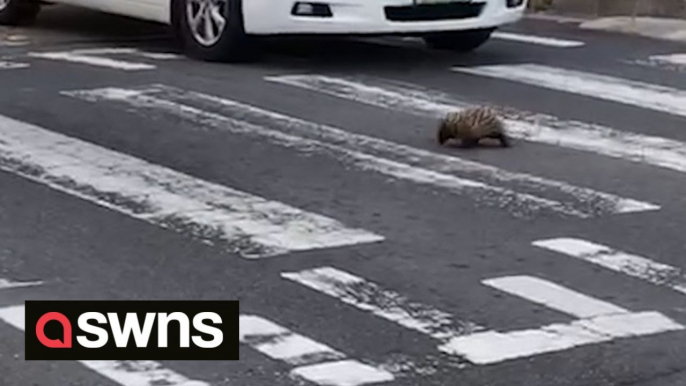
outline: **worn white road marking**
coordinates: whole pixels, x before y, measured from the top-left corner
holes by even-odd
[[[559,48],[574,48],[583,46],[587,43],[580,41],[563,39],[559,38],[541,36],[525,34],[499,31],[492,33],[491,37],[495,39],[511,41],[545,46]],[[393,45],[402,46],[402,44],[394,44],[394,41],[386,38],[380,38],[376,39],[372,38],[365,38],[360,41],[371,41],[385,45]],[[419,37],[401,37],[395,41],[403,42],[422,43],[422,39]]]
[[[185,58],[181,55],[180,55],[172,53],[156,52],[139,51],[134,54],[136,54],[146,58],[158,60],[172,60]]]
[[[527,300],[570,315],[581,318],[591,318],[605,315],[629,313],[629,311],[612,304],[580,293],[566,288],[560,285],[536,277],[526,276],[511,276],[482,281],[484,285],[488,286],[513,295],[521,297]]]
[[[568,40],[556,38],[546,37],[515,33],[501,32],[493,32],[492,37],[497,39],[513,41],[561,48],[571,48],[584,46],[586,44],[580,41]]]
[[[320,385],[343,386],[354,386],[368,384],[389,382],[394,380],[393,374],[387,372],[353,360],[345,360],[341,361],[304,366],[294,369],[292,373],[303,378]]]
[[[526,174],[508,172],[492,166],[426,151],[372,137],[352,133],[333,127],[317,124],[230,100],[199,93],[187,92],[163,86],[157,86],[140,90],[110,88],[68,92],[64,94],[93,101],[111,100],[123,102],[139,109],[146,108],[179,116],[192,122],[201,122],[206,126],[239,134],[263,137],[279,145],[293,148],[306,152],[320,152],[364,170],[368,170],[398,178],[445,189],[458,194],[468,194],[486,204],[507,208],[515,214],[527,214],[541,210],[549,210],[567,215],[585,218],[593,215],[638,212],[660,209],[657,205],[600,192]],[[478,178],[500,183],[522,185],[525,190],[536,191],[547,190],[569,197],[571,202],[562,202],[539,197],[529,192],[523,193],[489,183],[458,177],[451,173],[474,173]],[[194,106],[208,104],[215,110],[227,111],[228,116],[203,110]],[[254,120],[258,124],[251,124],[248,120]],[[228,117],[237,116],[243,120]],[[578,210],[579,201],[583,207]]]
[[[567,324],[559,323],[546,326],[537,329],[523,330],[504,333],[494,331],[490,331],[456,338],[440,348],[444,352],[465,357],[470,362],[481,365],[493,364],[509,360],[562,351],[582,346],[609,342],[616,339],[636,337],[683,330],[683,326],[656,312],[641,312],[635,313],[609,315],[575,321]]]
[[[665,55],[654,55],[647,58],[622,60],[622,62],[631,65],[637,65],[655,68],[677,72],[682,72],[686,71],[686,54],[669,54]]]
[[[96,48],[76,49],[69,52],[80,55],[130,55],[139,56],[151,59],[162,60],[170,60],[183,58],[183,56],[173,53],[155,52],[143,51],[136,48],[120,47],[106,47],[102,48]]]
[[[43,284],[43,281],[18,282],[12,281],[6,279],[0,278],[0,290],[6,289],[21,288],[28,287],[39,286]]]
[[[680,53],[678,54],[654,55],[649,57],[650,61],[662,64],[668,64],[682,66],[686,66],[686,53]]]
[[[686,91],[669,87],[609,76],[534,64],[516,64],[512,65],[493,65],[470,67],[453,67],[453,71],[523,83],[529,85],[582,95],[594,98],[616,102],[675,115],[686,116]]]
[[[241,315],[240,320],[240,341],[249,345],[254,349],[272,358],[286,362],[293,365],[309,364],[322,361],[344,359],[345,355],[325,345],[291,331],[264,318],[251,315]]]
[[[359,229],[352,229],[331,218],[303,211],[293,207],[203,180],[123,154],[12,119],[0,115],[0,169],[13,173],[124,214],[212,242],[249,258],[269,257],[295,251],[336,247],[381,241],[384,237]]]
[[[411,302],[401,295],[384,289],[364,279],[330,267],[325,267],[290,273],[281,273],[283,277],[402,326],[425,334],[440,341],[440,351],[460,356],[476,364],[489,364],[511,359],[564,350],[583,345],[602,343],[618,338],[638,336],[680,330],[684,327],[655,312],[634,313],[610,303],[579,293],[542,279],[528,276],[516,276],[485,280],[483,284],[578,318],[578,320],[568,324],[555,324],[539,328],[505,333],[490,331],[470,322],[456,320],[449,314],[421,304]]]
[[[89,65],[100,67],[104,67],[127,71],[153,70],[157,68],[155,65],[114,59],[92,55],[80,54],[69,51],[65,51],[63,52],[32,52],[27,55],[31,57],[52,60],[58,60]]]
[[[533,245],[583,260],[636,278],[642,279],[654,284],[667,287],[673,290],[686,294],[686,273],[682,269],[658,262],[639,256],[630,254],[588,241],[574,238],[557,238],[533,242]]]
[[[6,70],[21,69],[28,68],[31,66],[27,63],[22,63],[0,60],[0,70]]]
[[[370,365],[364,364],[356,360],[347,359],[346,355],[330,347],[293,332],[264,318],[253,315],[241,315],[239,322],[240,341],[245,344],[275,360],[283,361],[292,365],[298,365],[290,373],[294,375],[320,385],[333,386],[355,386],[395,380],[393,374]]]
[[[28,36],[17,34],[12,34],[4,37],[0,42],[0,46],[7,46],[11,47],[24,46],[29,44],[30,40]]]
[[[639,162],[684,173],[686,173],[686,143],[664,138],[622,131],[599,125],[574,121],[564,121],[547,115],[505,111],[504,114],[509,133],[514,137],[524,140],[589,152],[633,162]],[[451,98],[445,94],[394,85],[376,86],[354,80],[317,75],[290,75],[265,78],[269,81],[309,90],[377,107],[433,118],[440,117],[448,112],[473,107],[468,104]]]
[[[164,367],[159,363],[151,361],[95,361],[83,360],[78,362],[88,368],[122,386],[155,386],[159,385],[172,386],[210,386],[209,383],[201,381],[189,379],[184,376]],[[24,306],[14,306],[0,309],[0,319],[12,326],[22,331],[25,331],[25,310]]]
[[[539,328],[507,332],[489,331],[458,337],[441,346],[440,350],[450,354],[461,356],[476,364],[491,364],[509,360],[565,350],[581,346],[606,342],[621,338],[629,338],[682,330],[686,328],[657,312],[640,312],[634,313],[600,300],[592,298],[539,278],[520,276],[485,280],[484,284],[544,305],[579,318],[571,323],[556,323]]]
[[[413,302],[398,293],[384,289],[373,283],[349,273],[330,267],[323,267],[298,272],[282,273],[282,277],[300,284],[364,311],[393,322],[406,328],[420,332],[440,341],[448,341],[456,337],[482,330],[483,328],[473,323],[456,319],[450,314],[419,303]]]

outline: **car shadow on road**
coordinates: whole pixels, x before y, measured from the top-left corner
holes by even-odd
[[[294,65],[298,66],[307,65],[326,70],[364,70],[385,69],[406,70],[436,68],[445,68],[456,65],[481,65],[516,60],[488,43],[476,51],[468,53],[434,50],[428,49],[420,38],[399,38],[395,37],[377,38],[351,37],[277,37],[260,40],[263,53],[262,62],[284,66]]]
[[[35,23],[29,26],[11,28],[12,32],[29,35],[33,44],[48,44],[52,45],[86,43],[105,43],[151,41],[173,43],[169,29],[163,25],[141,21],[136,19],[74,7],[63,5],[44,5]]]

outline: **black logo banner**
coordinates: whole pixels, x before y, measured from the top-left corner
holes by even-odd
[[[25,307],[25,323],[26,327],[25,344],[27,360],[239,360],[239,301],[27,301]]]

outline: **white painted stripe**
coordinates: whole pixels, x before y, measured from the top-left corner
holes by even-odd
[[[368,365],[352,360],[341,361],[305,366],[292,370],[293,374],[320,385],[335,386],[355,386],[369,384],[388,382],[395,380],[392,374]]]
[[[686,71],[686,54],[679,55],[658,55],[649,57],[645,59],[629,59],[620,61],[623,63],[631,65],[636,65],[671,71],[678,72],[682,72]]]
[[[552,309],[580,318],[591,318],[615,314],[629,313],[629,311],[607,302],[596,299],[540,278],[528,276],[512,276],[486,280],[482,283],[488,286],[545,306]]]
[[[504,112],[510,135],[519,139],[594,153],[624,160],[643,163],[680,172],[686,174],[686,143],[664,138],[626,132],[603,126],[575,121],[564,121],[551,116],[519,112]],[[448,112],[473,107],[466,103],[452,99],[445,94],[396,86],[374,86],[352,80],[316,75],[292,75],[265,78],[269,81],[310,90],[378,107],[427,117],[436,118]]]
[[[31,66],[27,63],[22,63],[12,62],[1,60],[0,61],[0,70],[4,70],[21,69],[28,68]]]
[[[142,52],[136,48],[122,47],[101,47],[99,48],[92,48],[76,49],[67,51],[73,54],[82,55],[112,55],[135,54]]]
[[[493,38],[518,42],[534,44],[562,48],[571,48],[584,46],[586,44],[580,41],[568,40],[555,38],[513,33],[503,32],[494,32],[492,35]]]
[[[453,67],[453,71],[523,83],[529,85],[582,95],[594,98],[616,102],[675,115],[686,116],[686,91],[673,88],[620,78],[534,64],[517,64],[513,65],[493,65],[470,67]]]
[[[22,331],[26,330],[25,329],[25,306],[10,306],[12,307],[0,308],[0,320],[2,320],[6,323]]]
[[[189,379],[184,376],[164,367],[159,363],[151,361],[93,361],[86,360],[77,362],[120,385],[125,386],[154,386],[158,385],[173,386],[209,386],[207,382]],[[24,306],[16,306],[0,309],[0,319],[12,326],[22,331],[25,331],[25,315]]]
[[[292,86],[378,107],[396,111],[404,111],[408,113],[432,117],[438,117],[454,110],[469,107],[464,103],[448,99],[447,96],[437,93],[428,93],[407,87],[400,87],[396,85],[383,87],[369,84],[353,79],[340,78],[321,75],[284,75],[265,77],[266,81]]]
[[[637,278],[642,279],[654,284],[667,287],[673,290],[686,294],[686,273],[682,269],[658,262],[639,256],[623,252],[585,240],[570,238],[557,238],[533,242],[533,245],[573,257]]]
[[[0,42],[0,47],[19,47],[27,45],[31,43],[27,40],[23,41],[8,41]]]
[[[571,323],[556,323],[539,328],[507,332],[489,331],[476,333],[455,338],[439,347],[441,351],[454,355],[462,356],[473,363],[482,365],[566,350],[576,347],[607,342],[621,338],[629,338],[682,330],[686,328],[657,312],[644,312],[634,313],[614,305],[582,294],[539,278],[524,276],[517,276],[485,280],[484,284],[579,318]]]
[[[156,52],[138,51],[136,54],[143,57],[151,59],[160,60],[175,60],[185,58],[181,55],[180,55],[172,53]]]
[[[110,48],[106,47],[104,48],[98,48],[78,49],[70,51],[72,54],[83,55],[132,55],[139,56],[151,59],[162,60],[180,59],[182,56],[177,54],[160,52],[156,52],[142,51],[136,48],[118,47]]]
[[[508,209],[514,214],[521,216],[544,210],[557,212],[565,215],[586,218],[601,212],[610,213],[625,213],[660,209],[656,205],[615,196],[523,174],[509,173],[493,167],[451,157],[444,156],[378,139],[350,133],[343,130],[316,124],[232,101],[196,93],[179,92],[182,98],[199,103],[213,101],[243,117],[251,115],[270,120],[275,129],[264,127],[203,110],[187,105],[147,95],[157,92],[168,92],[171,88],[164,87],[139,91],[113,88],[68,92],[63,94],[94,101],[109,100],[124,102],[139,109],[146,108],[168,113],[195,123],[200,122],[206,126],[239,134],[266,138],[276,144],[309,153],[316,152],[322,153],[361,169],[375,172],[400,179],[444,189],[457,194],[467,194],[485,204]],[[595,202],[596,206],[588,210],[578,210],[571,205],[525,193],[519,193],[512,190],[424,168],[412,166],[417,160],[433,163],[434,167],[451,168],[483,174],[488,178],[511,181],[518,178],[521,182],[540,187],[550,188],[572,195],[575,199]],[[401,158],[401,162],[357,151],[361,147],[373,151],[390,153]]]
[[[579,318],[571,323],[557,323],[534,329],[528,329],[503,333],[496,331],[479,332],[455,338],[439,347],[441,351],[462,357],[476,364],[491,364],[513,359],[526,357],[570,349],[575,347],[612,341],[613,339],[636,337],[682,330],[686,328],[657,312],[646,312],[634,313],[606,302],[582,294],[539,278],[524,276],[517,276],[484,280],[484,284]]]
[[[359,309],[390,321],[402,326],[428,335],[435,339],[446,341],[456,337],[484,329],[472,322],[457,320],[450,314],[420,303],[413,302],[398,293],[384,289],[375,284],[364,279],[331,267],[324,267],[292,273],[281,273],[283,278],[296,282]]]
[[[256,350],[274,359],[280,360],[294,365],[338,359],[343,359],[345,355],[325,345],[303,336],[292,332],[287,329],[261,317],[243,314],[240,318],[240,341],[249,345]]]
[[[456,338],[450,342],[440,347],[441,351],[454,355],[462,356],[473,363],[481,365],[492,364],[508,360],[527,357],[571,349],[576,347],[607,342],[621,338],[630,338],[683,330],[683,326],[656,312],[643,312],[639,313],[621,314],[600,316],[595,318],[578,320],[568,324],[553,324],[540,328],[502,333],[494,331],[485,332]]]
[[[22,288],[42,285],[43,283],[42,281],[20,282],[11,281],[6,279],[0,278],[0,290],[7,289]]]
[[[24,35],[13,34],[13,35],[4,36],[4,40],[0,41],[0,46],[16,47],[28,45],[30,42],[30,38]]]
[[[0,116],[0,169],[14,173],[83,199],[156,225],[192,235],[239,253],[245,257],[256,258],[279,255],[290,252],[343,246],[381,241],[382,237],[360,229],[349,229],[336,220],[206,181],[123,154],[5,117]]]
[[[100,67],[105,67],[127,71],[152,70],[158,67],[149,64],[125,61],[108,58],[88,55],[78,54],[71,52],[32,52],[27,55],[36,58],[54,60],[58,60],[95,66]]]
[[[325,345],[291,331],[262,317],[251,315],[240,315],[240,341],[273,359],[286,362],[292,365],[301,365],[292,370],[291,374],[302,378],[320,385],[333,386],[355,386],[395,380],[394,376],[387,371],[346,358],[344,354]]]
[[[657,55],[648,57],[650,61],[659,63],[664,64],[669,64],[681,66],[686,66],[686,53],[681,53],[677,54]]]

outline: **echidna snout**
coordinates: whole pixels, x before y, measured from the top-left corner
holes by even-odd
[[[450,131],[450,130],[446,124],[446,122],[442,121],[439,127],[438,136],[438,141],[440,145],[442,145],[446,142],[451,139],[452,135]]]

